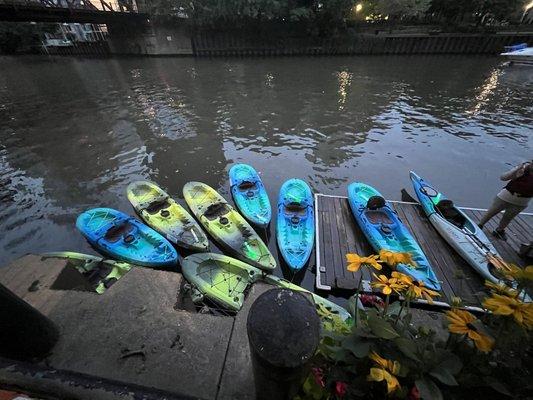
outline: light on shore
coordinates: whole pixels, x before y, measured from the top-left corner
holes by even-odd
[[[355,7],[355,12],[357,13],[362,11],[363,7],[362,3],[358,3]],[[533,0],[532,3],[533,5]]]
[[[526,12],[532,8],[533,8],[533,0],[531,1],[527,4],[525,5],[524,9]]]

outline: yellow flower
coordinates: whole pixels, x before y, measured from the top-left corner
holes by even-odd
[[[410,266],[416,267],[416,264],[412,258],[411,253],[403,252],[404,253],[389,251],[391,250],[381,249],[379,255],[380,260],[385,263],[392,267],[396,267],[396,265],[401,264],[412,265]]]
[[[493,293],[491,297],[487,299],[483,302],[483,306],[487,309],[491,311],[496,315],[510,316],[512,315],[516,322],[530,329],[533,328],[533,303],[524,303],[516,298]]]
[[[402,284],[407,287],[413,284],[413,279],[409,276],[405,274],[395,271],[394,270],[391,274],[392,277],[396,279],[399,284]]]
[[[378,256],[374,255],[366,257],[362,257],[356,254],[346,254],[346,259],[348,263],[347,270],[351,272],[356,272],[362,267],[360,266],[366,265],[371,267],[377,270],[381,270],[383,266],[379,265]]]
[[[490,288],[491,292],[512,297],[517,297],[519,293],[515,290],[510,288],[506,285],[505,284],[500,282],[498,283],[494,283],[489,281],[485,281],[485,285],[489,290]]]
[[[433,304],[433,298],[441,295],[437,292],[425,287],[424,282],[417,281],[412,283],[407,291],[406,295],[412,298],[420,298],[424,297],[430,304]]]
[[[516,280],[533,280],[533,266],[528,266],[524,268],[523,269],[514,264],[508,264],[508,266],[509,270],[505,271],[503,271],[503,274]]]
[[[387,387],[387,393],[390,394],[394,392],[400,388],[399,382],[395,375],[397,375],[400,371],[400,366],[399,362],[395,361],[387,360],[381,357],[377,353],[373,352],[368,357],[377,365],[371,368],[366,380],[379,382],[386,381]]]
[[[473,323],[477,321],[477,318],[468,311],[456,309],[452,309],[451,311],[447,311],[446,316],[449,322],[448,328],[451,333],[466,335],[471,339],[479,350],[483,352],[490,352],[494,345],[494,340],[490,337],[480,332]]]
[[[404,290],[405,286],[399,283],[398,282],[397,278],[388,278],[384,275],[377,275],[373,273],[373,275],[376,279],[376,281],[371,282],[371,286],[375,288],[380,288],[383,294],[390,295],[393,291],[398,293],[398,294]]]

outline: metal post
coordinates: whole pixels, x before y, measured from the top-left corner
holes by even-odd
[[[315,354],[320,338],[320,322],[314,306],[310,299],[300,292],[284,289],[272,289],[260,295],[252,305],[247,320],[247,329],[254,375],[256,394],[258,400],[272,400],[293,398],[299,388],[306,373],[309,359]]]
[[[0,283],[0,356],[20,360],[40,359],[44,357],[56,343],[59,336],[56,326],[46,317],[30,305],[21,299]]]

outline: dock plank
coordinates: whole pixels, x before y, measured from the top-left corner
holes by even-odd
[[[335,290],[356,289],[361,272],[353,273],[346,271],[345,253],[356,253],[363,256],[375,253],[353,217],[347,198],[341,197],[317,195],[318,240],[320,244],[320,251],[317,255],[325,282]],[[437,276],[442,282],[442,297],[437,300],[449,303],[452,296],[460,297],[467,306],[480,307],[480,299],[485,292],[483,278],[461,258],[433,227],[417,203],[391,202],[392,206],[423,249]],[[497,239],[489,234],[489,239],[495,246],[505,260],[524,266],[524,261],[517,254],[520,244],[533,240],[533,214],[520,214],[508,227],[509,240],[505,241]],[[465,213],[475,222],[479,222],[484,210],[478,209],[464,209]],[[486,225],[486,232],[490,232],[498,225],[500,215]],[[365,270],[364,281],[371,280],[370,273]]]

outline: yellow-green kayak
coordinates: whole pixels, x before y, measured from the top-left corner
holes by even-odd
[[[225,199],[211,187],[200,182],[188,182],[183,189],[184,198],[193,213],[204,227],[220,245],[225,247],[241,260],[264,270],[273,270],[276,266],[276,262],[266,245],[243,217],[227,203]]]
[[[127,186],[127,197],[137,213],[144,221],[148,225],[168,239],[172,243],[181,247],[192,250],[202,252],[209,250],[209,243],[205,234],[191,215],[162,189],[152,182],[146,181],[136,181]]]

